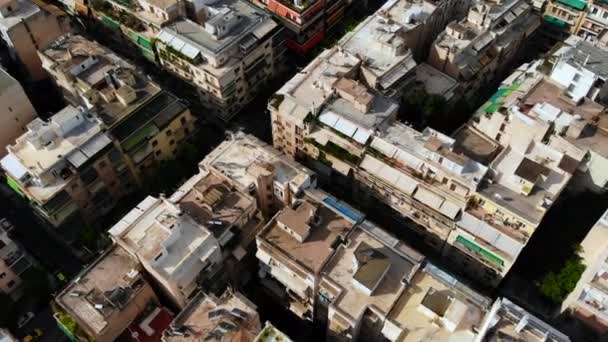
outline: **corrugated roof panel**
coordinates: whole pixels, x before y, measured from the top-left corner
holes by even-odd
[[[175,37],[174,38],[169,44],[176,50],[179,51],[185,46],[185,42]]]
[[[79,150],[75,150],[66,157],[69,162],[75,167],[77,168],[84,164],[89,158],[89,157]]]
[[[500,234],[498,231],[483,221],[477,233],[477,236],[481,238],[487,242],[493,245],[498,238]]]
[[[334,126],[335,129],[349,137],[352,137],[355,133],[358,127],[356,125],[349,121],[342,118],[340,118],[336,123]]]
[[[398,150],[394,145],[380,138],[374,138],[371,144],[371,147],[382,153],[387,156],[387,157],[392,158],[394,157]]]
[[[405,193],[409,195],[412,195],[416,189],[419,183],[414,179],[404,174],[401,174],[396,183],[395,186],[399,189]]]
[[[325,112],[319,116],[319,121],[333,128],[336,123],[340,118],[339,116],[331,112]]]
[[[414,169],[418,169],[423,163],[423,161],[419,159],[419,158],[408,152],[403,150],[398,150],[394,158],[398,160],[408,166]]]
[[[20,179],[24,177],[28,173],[28,169],[21,163],[17,157],[12,154],[7,154],[0,162],[4,170],[9,173],[12,177],[16,179]]]
[[[189,44],[185,44],[181,51],[185,56],[191,59],[195,59],[200,53],[200,50],[193,46]]]
[[[523,249],[524,245],[512,238],[502,233],[495,242],[495,246],[500,250],[508,254],[515,259],[522,249]]]
[[[353,137],[354,140],[361,144],[366,144],[369,139],[371,135],[371,133],[369,130],[362,128],[358,128],[356,132]]]
[[[88,158],[92,157],[107,146],[112,143],[111,139],[105,134],[102,133],[97,135],[88,141],[79,148]]]
[[[171,42],[172,41],[174,37],[169,33],[165,31],[163,31],[158,35],[158,39],[167,44]]]
[[[457,222],[458,226],[462,228],[468,232],[474,235],[476,235],[479,230],[481,225],[481,221],[476,218],[468,213],[464,212],[461,217],[459,221]]]
[[[438,210],[444,201],[444,198],[429,191],[419,186],[414,196],[414,198],[426,205],[437,210]]]
[[[457,205],[448,201],[446,201],[441,205],[440,210],[440,212],[447,217],[454,219],[457,215],[461,208]]]

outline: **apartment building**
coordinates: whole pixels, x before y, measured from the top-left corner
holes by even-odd
[[[171,300],[180,307],[184,307],[195,292],[205,280],[210,279],[219,271],[226,272],[223,263],[225,259],[231,256],[240,260],[246,253],[248,240],[252,242],[256,234],[262,226],[255,199],[249,195],[239,192],[227,182],[210,173],[202,173],[193,177],[183,185],[169,198],[156,198],[149,196],[112,227],[109,232],[115,242],[140,260],[144,268],[161,286]]]
[[[589,1],[586,11],[581,20],[581,24],[577,27],[576,35],[582,37],[585,41],[596,42],[604,31],[608,29],[608,5],[600,1]]]
[[[24,73],[30,80],[37,81],[49,77],[43,68],[39,57],[37,51],[45,48],[59,37],[70,30],[69,25],[52,14],[42,9],[32,2],[28,0],[11,0],[0,3],[0,31],[4,45],[6,46],[12,59],[18,63]]]
[[[584,0],[550,0],[545,2],[544,9],[544,13],[543,17],[545,22],[552,28],[549,32],[554,36],[561,38],[579,32],[581,26],[588,10],[588,2]],[[587,23],[587,28],[589,28],[589,23]]]
[[[161,306],[157,307],[150,306],[127,328],[119,338],[119,340],[124,340],[132,342],[156,342],[160,341],[162,336],[166,329],[168,329],[174,317],[174,315],[166,308]]]
[[[599,336],[605,336],[608,332],[608,258],[608,209],[591,229],[581,243],[582,250],[580,255],[586,268],[574,289],[562,303],[562,312],[567,312],[576,319],[597,332]]]
[[[298,0],[289,0],[285,1],[275,0],[249,0],[254,4],[263,8],[274,15],[288,30],[287,39],[286,43],[288,48],[297,53],[305,53],[311,50],[325,37],[326,33],[344,17],[346,9],[352,4],[353,0],[339,0],[335,1],[321,0],[304,1]]]
[[[152,62],[156,62],[156,54],[153,41],[163,27],[185,15],[188,4],[192,6],[193,2],[185,2],[173,0],[131,0],[121,1],[93,0],[88,2],[88,7],[92,15],[100,22],[108,27],[109,29],[118,33],[119,37],[131,42],[138,50],[140,54]],[[74,2],[68,6],[74,8],[78,2]]]
[[[569,342],[570,338],[550,325],[536,317],[522,308],[505,298],[498,298],[493,305],[479,330],[478,336],[476,342],[486,341],[495,342],[509,340],[514,340],[534,342]]]
[[[78,276],[68,284],[66,288],[55,297],[55,301],[74,321],[77,325],[87,336],[83,337],[102,342],[113,342],[144,312],[149,308],[157,307],[158,300],[148,282],[144,279],[139,262],[120,246],[115,246],[101,256]],[[64,325],[56,315],[57,325]],[[63,332],[71,329],[63,327]]]
[[[68,106],[45,121],[38,118],[27,125],[27,132],[17,139],[13,145],[8,146],[8,153],[0,162],[2,168],[6,174],[8,185],[29,201],[36,212],[51,224],[56,227],[73,222],[78,224],[80,218],[90,222],[108,212],[127,191],[133,179],[125,164],[122,153],[113,146],[111,137],[105,132],[104,126],[98,118],[82,108]]]
[[[540,25],[540,19],[532,10],[531,6],[527,1],[521,0],[481,1],[471,7],[466,18],[450,23],[434,42],[428,60],[429,64],[460,82],[466,98],[471,99],[476,96],[479,90],[502,75],[521,54],[524,50],[530,36],[534,35]]]
[[[15,302],[23,296],[23,283],[21,277],[24,273],[34,265],[33,258],[19,245],[10,237],[9,232],[14,229],[13,224],[4,218],[0,218],[0,293],[6,294]]]
[[[10,75],[4,69],[0,68],[0,101],[1,109],[3,114],[0,118],[0,158],[7,154],[6,147],[14,142],[26,129],[26,125],[37,117],[36,112],[19,82]]]
[[[135,178],[137,184],[141,184],[145,176],[161,161],[173,159],[179,150],[181,144],[194,130],[195,119],[184,101],[168,91],[164,90],[134,67],[103,46],[77,35],[65,35],[47,48],[39,52],[44,67],[62,90],[69,101],[87,108],[94,112],[102,121],[115,143],[116,148],[122,151],[126,156],[126,164]]]
[[[160,63],[164,68],[193,85],[199,94],[202,104],[211,109],[213,113],[222,120],[228,121],[246,104],[251,101],[261,86],[272,77],[275,68],[274,63],[273,38],[279,28],[269,15],[255,6],[243,0],[224,0],[212,2],[193,3],[193,16],[181,19],[164,26],[156,38],[155,43]]]
[[[316,292],[319,286],[321,272],[335,251],[337,245],[342,243],[353,228],[364,217],[361,213],[321,191],[317,189],[306,191],[304,196],[293,204],[279,211],[257,236],[257,251],[256,255],[260,262],[260,274],[263,283],[271,288],[278,286],[283,290],[280,295],[284,297],[291,311],[301,318],[311,321],[315,319]]]
[[[603,191],[607,187],[608,153],[606,147],[608,135],[606,128],[605,105],[606,101],[605,70],[608,54],[588,42],[570,38],[566,42],[572,45],[565,44],[556,50],[554,55],[522,67],[505,80],[491,101],[481,108],[472,123],[478,130],[505,146],[520,141],[531,139],[538,143],[544,143],[572,158],[570,169],[579,173],[580,184],[592,190]]]
[[[164,333],[161,342],[197,342],[203,340],[234,341],[253,342],[261,329],[260,319],[256,307],[250,300],[240,293],[228,289],[219,297],[199,292],[173,321],[170,326]]]
[[[213,150],[202,160],[199,166],[202,171],[207,172],[227,181],[243,193],[251,194],[257,201],[257,205],[266,219],[270,219],[280,208],[293,204],[303,193],[307,189],[316,187],[316,175],[311,171],[252,135],[238,133],[232,135]]]
[[[501,144],[470,127],[465,127],[450,138],[430,128],[420,132],[396,122],[397,104],[366,86],[367,82],[360,81],[360,59],[342,49],[336,48],[326,51],[279,90],[269,102],[275,147],[289,155],[305,160],[333,185],[340,184],[340,188],[353,189],[353,195],[360,205],[377,210],[385,210],[419,236],[431,247],[475,277],[482,278],[484,284],[494,286],[504,277],[554,201],[571,178],[578,164],[561,152],[537,142],[501,150]],[[552,160],[541,165],[537,158]]]

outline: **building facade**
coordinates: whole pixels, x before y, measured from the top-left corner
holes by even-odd
[[[55,227],[83,218],[87,222],[91,222],[109,211],[128,190],[133,181],[131,173],[127,169],[123,154],[113,146],[111,137],[105,132],[103,124],[98,118],[82,108],[68,106],[53,116],[47,121],[37,118],[27,126],[28,131],[8,147],[8,153],[0,162],[7,176],[7,182],[15,191],[27,199],[36,212]]]
[[[121,247],[115,246],[106,252],[76,278],[69,283],[65,289],[55,297],[55,301],[59,306],[77,325],[84,333],[86,338],[101,342],[113,342],[145,311],[158,306],[158,300],[152,288],[142,275],[142,270],[137,260]],[[65,331],[70,331],[58,316],[56,316],[57,323]]]
[[[27,254],[27,252],[10,237],[9,232],[14,228],[10,222],[4,218],[0,218],[0,292],[6,294],[15,302],[23,296],[23,282],[21,276],[34,265],[33,258]]]
[[[45,49],[39,52],[44,67],[64,93],[68,101],[74,104],[86,107],[99,117],[113,139],[116,148],[126,155],[126,165],[135,178],[136,184],[141,184],[146,176],[162,161],[173,159],[178,152],[182,142],[186,140],[195,129],[195,119],[184,101],[155,83],[140,71],[106,48],[81,36],[75,35],[65,35]]]
[[[586,268],[574,289],[562,303],[562,312],[566,311],[576,319],[597,332],[598,336],[605,336],[608,331],[608,311],[605,304],[608,303],[608,292],[606,284],[606,278],[608,275],[608,246],[606,238],[608,234],[608,211],[606,211],[598,221],[591,229],[587,235],[581,243],[582,251],[580,255]]]
[[[0,118],[0,145],[2,149],[0,152],[0,156],[4,156],[7,152],[6,147],[14,142],[26,129],[27,124],[36,118],[37,114],[19,82],[10,75],[4,70],[0,68],[0,102],[2,105],[2,113],[4,113]]]
[[[479,90],[504,76],[503,73],[508,70],[521,54],[530,38],[535,34],[541,23],[540,19],[537,14],[532,11],[532,7],[527,1],[519,0],[507,1],[481,1],[472,6],[464,19],[450,23],[434,42],[428,60],[430,65],[459,81],[467,99],[473,99]]]
[[[227,121],[231,118],[252,99],[262,85],[272,77],[275,68],[273,38],[279,28],[269,15],[253,5],[243,0],[230,0],[194,5],[194,16],[183,18],[163,27],[157,37],[155,46],[158,52],[158,59],[163,67],[178,77],[185,80],[195,87],[203,105],[209,108],[222,120]]]
[[[31,80],[36,81],[47,78],[47,73],[43,68],[39,57],[37,51],[45,48],[59,37],[69,31],[69,25],[61,21],[54,15],[47,12],[28,0],[14,0],[3,2],[0,8],[0,31],[4,42],[12,58],[19,63],[25,73]]]

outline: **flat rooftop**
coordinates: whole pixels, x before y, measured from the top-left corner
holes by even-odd
[[[223,142],[204,158],[200,165],[203,168],[209,170],[215,170],[231,181],[242,190],[249,191],[255,184],[255,177],[249,171],[251,166],[257,163],[261,164],[270,164],[274,170],[275,176],[275,181],[283,183],[288,182],[296,187],[300,186],[310,179],[313,174],[313,172],[290,159],[265,143],[254,137],[249,135],[236,134],[230,139]]]
[[[584,97],[582,104],[576,104],[563,95],[565,89],[564,89],[548,80],[541,80],[524,98],[522,104],[531,108],[538,103],[547,103],[564,111],[572,115],[580,115],[583,119],[590,120],[598,116],[603,112],[604,108],[603,106]]]
[[[188,19],[175,22],[163,27],[158,39],[173,46],[177,49],[192,55],[215,56],[225,53],[231,48],[244,40],[248,39],[247,35],[254,39],[261,39],[277,26],[277,25],[268,14],[254,5],[242,0],[222,0],[214,3],[205,5],[213,11],[218,12],[218,14],[208,19],[210,25],[222,20],[226,21],[228,16],[222,13],[229,8],[231,18],[236,16],[236,23],[233,27],[228,28],[228,32],[219,38],[213,35],[201,25]],[[189,47],[184,50],[184,44]]]
[[[162,338],[162,342],[195,342],[211,340],[218,341],[254,341],[261,328],[257,307],[241,294],[227,291],[219,298],[200,293],[190,302],[186,306],[171,324],[170,328],[165,331]]]
[[[306,197],[302,200],[310,205],[316,207],[316,214],[318,222],[314,223],[310,223],[310,235],[302,242],[300,242],[279,225],[278,219],[285,210],[280,211],[268,224],[266,228],[260,233],[258,237],[291,259],[296,261],[314,274],[318,274],[327,261],[333,253],[334,245],[338,239],[343,238],[348,234],[353,227],[351,222],[336,212],[315,200]],[[289,221],[304,222],[308,219],[309,211],[293,211]]]
[[[405,342],[416,342],[428,339],[439,342],[457,341],[462,342],[474,341],[477,335],[475,330],[480,327],[490,303],[488,299],[473,291],[448,274],[431,264],[427,264],[425,268],[416,273],[408,287],[392,309],[388,320],[399,327],[403,332],[399,340]],[[447,326],[454,326],[453,331],[448,330]]]
[[[376,13],[368,18],[351,33],[344,38],[340,43],[343,48],[350,53],[367,60],[368,64],[364,68],[369,72],[377,76],[383,87],[388,88],[411,70],[417,66],[409,47],[406,44],[404,36],[410,30],[425,22],[426,18],[432,14],[436,7],[433,3],[426,1],[415,2],[407,0],[390,0],[385,3]]]
[[[67,286],[55,299],[62,307],[83,321],[97,334],[101,333],[107,326],[110,316],[117,312],[118,305],[125,306],[136,296],[140,288],[147,285],[141,276],[139,262],[121,247],[115,246],[104,254]]]
[[[485,341],[496,342],[508,340],[514,340],[530,342],[569,342],[571,339],[547,323],[541,320],[505,298],[498,298],[494,305],[493,315],[488,315],[487,320],[490,326],[485,330],[479,331]]]
[[[25,0],[17,0],[18,7],[16,11],[12,12],[10,16],[4,18],[0,18],[0,27],[7,31],[23,21],[27,21],[31,17],[42,11],[39,7],[32,2]]]
[[[500,145],[481,132],[467,124],[463,126],[454,133],[453,137],[455,141],[453,149],[455,153],[461,153],[487,166],[491,163],[500,149]]]
[[[560,168],[561,162],[564,157],[563,153],[559,152],[551,147],[540,143],[532,142],[525,153],[514,150],[510,147],[506,147],[495,159],[491,166],[496,173],[492,184],[486,183],[478,190],[481,194],[514,212],[531,223],[538,224],[550,206],[572,177],[572,174]],[[523,178],[528,175],[521,170],[523,163],[531,163],[542,168],[543,175],[538,176],[531,193],[527,196],[519,193],[521,186],[513,176],[517,175]],[[543,206],[544,210],[538,209]]]
[[[452,99],[459,84],[455,79],[444,73],[438,70],[426,63],[421,63],[416,68],[416,80],[424,85],[426,93],[430,94],[439,95],[448,101]]]
[[[28,174],[37,180],[28,185],[28,191],[43,204],[64,187],[72,173],[72,169],[78,169],[111,145],[111,139],[103,130],[101,122],[94,116],[87,112],[83,112],[79,109],[69,106],[52,116],[48,122],[38,118],[27,125],[28,131],[16,140],[15,144],[7,147],[9,154],[2,159],[1,163],[4,170],[17,180],[21,179]],[[50,173],[56,171],[55,175]]]
[[[140,203],[124,217],[110,230],[110,234],[119,242],[132,253],[137,255],[140,260],[150,263],[158,272],[168,277],[176,276],[184,262],[190,258],[199,258],[201,255],[196,255],[197,249],[212,235],[206,227],[196,222],[188,215],[181,215],[178,206],[163,199],[159,199],[149,196]]]
[[[250,196],[237,191],[222,179],[211,173],[204,173],[200,178],[195,176],[181,187],[171,198],[175,200],[181,210],[182,210],[194,219],[198,223],[204,225],[217,237],[222,236],[224,231],[240,221],[242,217],[252,211],[255,206],[255,200]]]
[[[327,287],[327,283],[336,288],[336,297],[330,305],[335,308],[344,316],[353,321],[362,315],[365,310],[371,309],[383,316],[387,316],[389,312],[405,288],[405,282],[410,276],[416,265],[413,261],[399,254],[393,249],[366,231],[360,228],[355,228],[349,236],[347,245],[341,245],[324,269],[321,286]],[[355,253],[361,244],[368,246],[382,254],[389,264],[388,270],[380,280],[374,292],[369,296],[353,285],[353,278],[355,274],[353,267]]]

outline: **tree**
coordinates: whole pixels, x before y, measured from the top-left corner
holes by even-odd
[[[420,85],[403,98],[403,104],[402,119],[412,122],[416,128],[422,128],[430,126],[439,130],[441,125],[445,122],[446,107],[446,103],[442,96],[427,93],[425,89]]]
[[[544,276],[540,283],[540,292],[548,299],[554,303],[557,304],[561,303],[575,287],[586,267],[582,262],[582,259],[579,255],[580,247],[576,247],[575,249],[574,255],[567,260],[562,268],[557,273],[553,272],[550,272]]]

